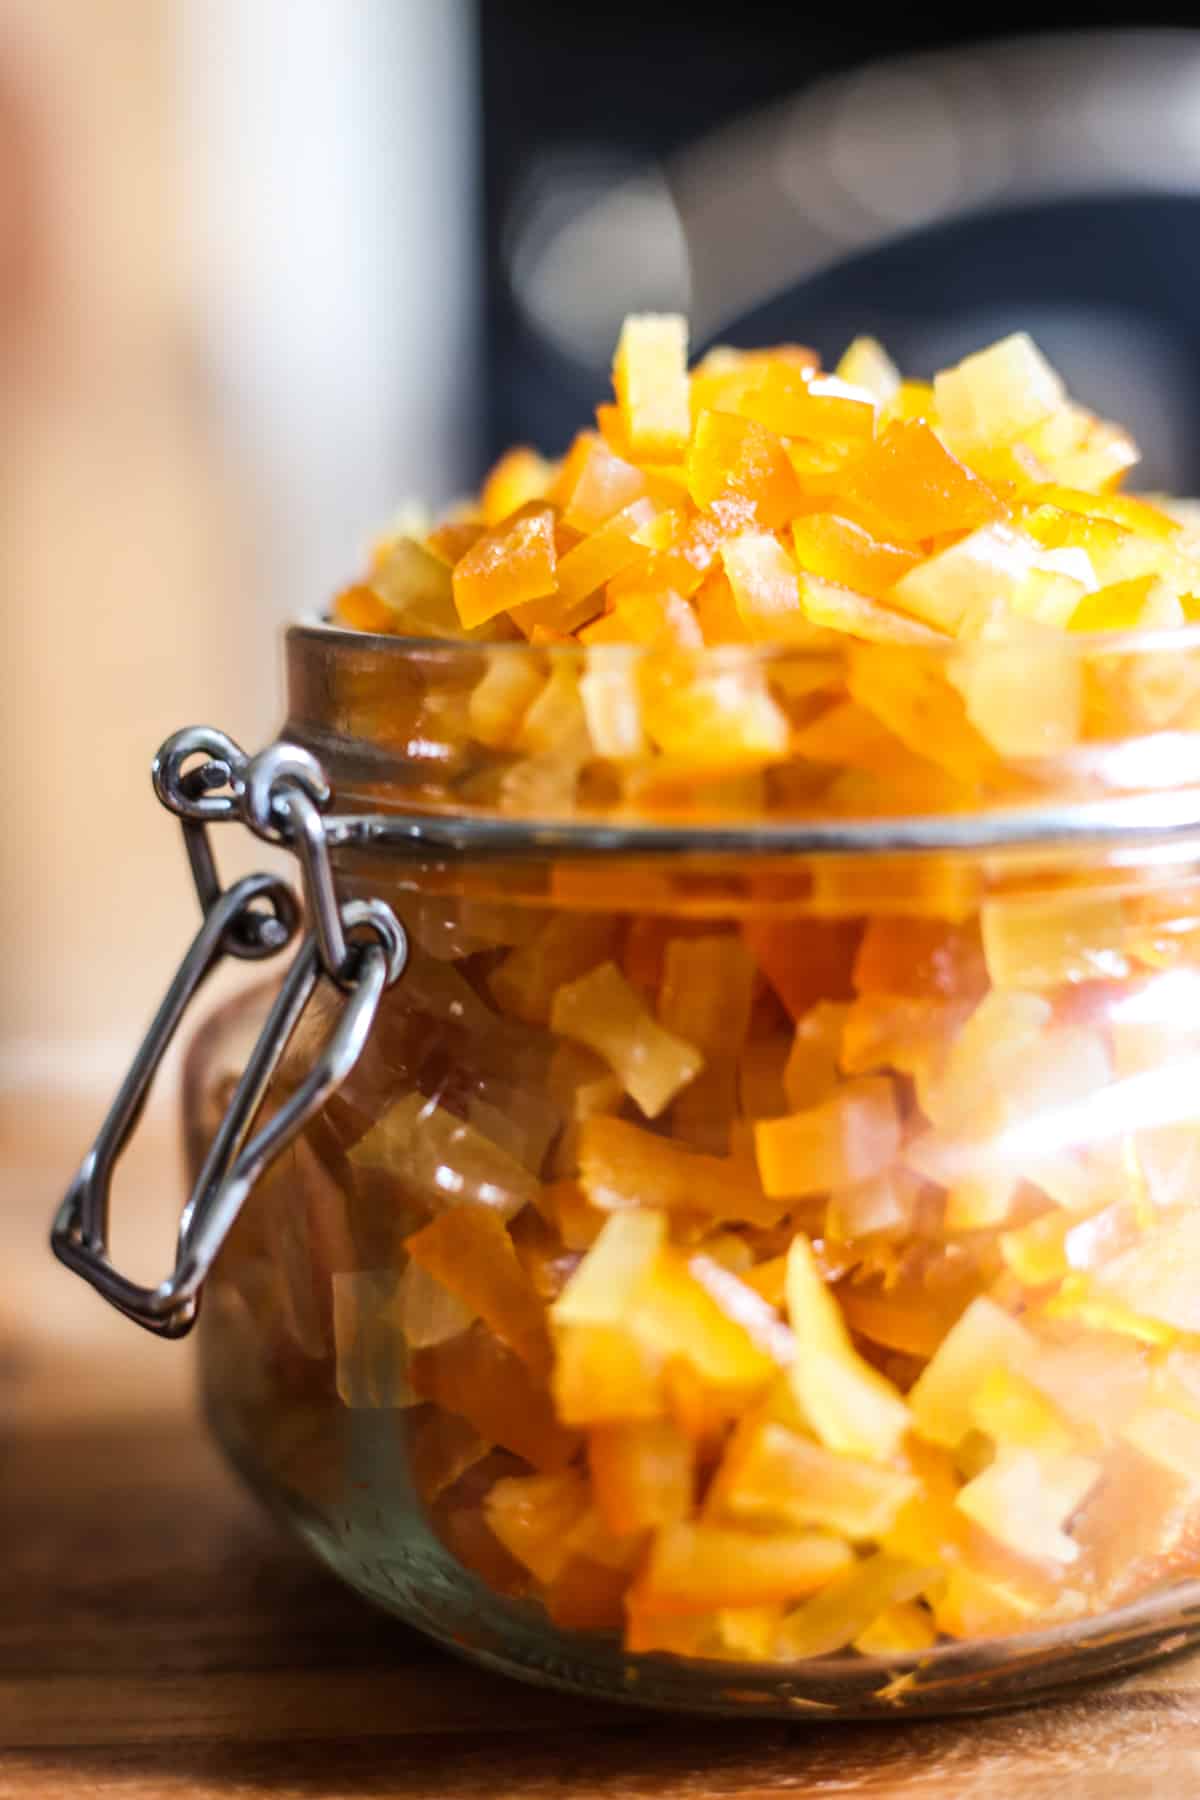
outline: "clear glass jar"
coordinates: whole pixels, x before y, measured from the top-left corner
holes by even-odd
[[[1177,1649],[1200,1632],[1200,639],[1077,641],[1031,653],[863,645],[592,660],[576,648],[432,645],[303,626],[289,633],[289,739],[318,753],[337,791],[333,838],[342,892],[389,900],[410,934],[410,957],[349,1080],[249,1197],[209,1278],[201,1321],[206,1408],[226,1452],[253,1487],[354,1588],[482,1663],[564,1687],[697,1711],[827,1717],[988,1708]],[[577,733],[578,675],[634,667],[642,690],[670,709],[653,745],[601,760]],[[244,1061],[259,1002],[245,1001],[211,1021],[193,1048],[186,1082],[189,1141],[198,1164]],[[301,1079],[335,1002],[330,989],[309,1014],[277,1074],[277,1095]],[[670,746],[683,694],[727,752],[711,766]],[[787,753],[746,750],[746,722],[765,694],[789,719]],[[517,754],[503,723],[516,694],[545,708],[544,744]],[[1013,713],[1008,755],[977,727]],[[888,748],[864,726],[864,696],[889,723]]]

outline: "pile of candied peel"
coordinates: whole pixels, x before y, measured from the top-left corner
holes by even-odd
[[[403,1059],[415,1070],[451,1014],[461,1063],[484,1072],[449,1096],[430,1079],[346,1130],[349,1165],[413,1209],[397,1303],[375,1274],[334,1273],[340,1392],[348,1405],[380,1404],[359,1369],[364,1346],[400,1321],[415,1478],[447,1543],[499,1588],[536,1595],[564,1628],[619,1628],[629,1649],[785,1661],[847,1648],[885,1655],[1102,1612],[1173,1576],[1195,1573],[1200,1467],[1200,1127],[1152,1098],[1163,1069],[1198,1053],[1194,966],[1200,911],[1191,892],[1129,878],[988,886],[975,870],[905,888],[829,890],[824,911],[681,916],[596,886],[592,870],[539,908],[466,900],[426,960],[429,1008],[409,983]],[[625,323],[615,362],[616,398],[556,463],[520,448],[500,459],[475,500],[436,525],[393,532],[335,612],[351,628],[488,646],[456,726],[464,771],[502,804],[531,803],[530,773],[575,784],[592,758],[642,773],[644,762],[731,767],[767,784],[787,768],[820,772],[802,792],[828,804],[970,802],[998,767],[1134,731],[1194,725],[1197,678],[1079,657],[1080,634],[1175,630],[1197,617],[1200,557],[1185,511],[1115,492],[1137,455],[1128,434],[1075,404],[1029,338],[1016,334],[924,383],[903,380],[877,343],[859,339],[828,376],[807,349],[713,350],[689,372],[682,320],[636,316]],[[717,646],[781,646],[781,654],[715,659]],[[770,787],[737,786],[738,806],[770,805]]]
[[[712,350],[689,372],[682,319],[643,315],[626,320],[614,363],[615,396],[557,463],[518,447],[495,464],[479,495],[433,527],[411,520],[379,543],[363,580],[337,597],[335,618],[362,631],[549,647],[577,644],[585,654],[560,664],[549,687],[529,658],[497,656],[471,699],[469,731],[490,749],[535,757],[548,743],[581,764],[589,755],[632,768],[648,756],[744,768],[800,759],[876,776],[896,753],[914,799],[923,799],[913,757],[942,779],[926,798],[936,805],[956,783],[969,800],[991,760],[1055,754],[1083,741],[1170,722],[1170,697],[1093,676],[1079,654],[1079,634],[1167,631],[1192,621],[1200,604],[1200,548],[1185,503],[1154,503],[1115,491],[1139,454],[1129,434],[1076,404],[1028,336],[1016,333],[926,382],[904,381],[877,342],[858,339],[828,376],[809,349]],[[842,707],[819,706],[821,683],[777,678],[745,658],[720,681],[696,659],[704,647],[762,645],[842,658]],[[938,680],[918,652],[957,647]]]

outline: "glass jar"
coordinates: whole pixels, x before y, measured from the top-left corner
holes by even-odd
[[[985,1709],[1148,1660],[1200,1632],[1200,636],[930,651],[865,644],[668,655],[419,643],[305,625],[290,631],[287,741],[318,756],[338,797],[324,828],[340,895],[390,903],[408,934],[408,957],[350,1074],[250,1191],[208,1276],[200,1339],[205,1405],[220,1443],[253,1488],[352,1587],[484,1664],[567,1688],[693,1711],[823,1717]],[[194,1043],[185,1080],[189,1146],[199,1172],[272,996],[266,989],[214,1018]],[[267,1113],[299,1090],[343,1002],[324,982],[277,1066]],[[595,716],[615,717],[630,673],[660,711],[652,740],[595,756]],[[788,720],[787,745],[754,749],[764,699]],[[507,719],[541,706],[543,735],[516,753]],[[721,752],[710,764],[685,749],[696,716]]]

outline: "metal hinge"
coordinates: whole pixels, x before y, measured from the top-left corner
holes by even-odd
[[[130,1319],[163,1337],[181,1337],[195,1321],[203,1281],[253,1184],[349,1076],[367,1041],[384,990],[401,976],[409,951],[405,934],[390,907],[380,900],[338,902],[323,816],[333,797],[323,769],[309,751],[276,742],[252,759],[218,730],[193,726],[169,738],[153,762],[154,788],[162,804],[179,818],[203,918],[110,1110],[55,1218],[51,1240],[54,1253]],[[201,983],[223,958],[258,959],[274,956],[294,937],[301,907],[291,888],[276,875],[255,873],[222,890],[208,832],[210,824],[229,820],[244,822],[258,837],[291,850],[299,860],[310,929],[298,949],[211,1144],[181,1217],[175,1266],[155,1288],[139,1285],[113,1267],[107,1250],[110,1189],[116,1165],[136,1125],[156,1071]],[[257,1132],[251,1130],[279,1061],[322,977],[345,996],[341,1012],[311,1071]]]

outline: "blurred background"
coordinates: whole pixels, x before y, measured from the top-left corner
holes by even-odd
[[[556,452],[603,390],[619,318],[632,306],[687,309],[696,341],[800,338],[833,357],[856,331],[875,331],[916,374],[1026,324],[1088,402],[1132,422],[1147,451],[1140,485],[1200,489],[1200,41],[1183,8],[1134,27],[1128,12],[963,14],[938,25],[895,8],[877,25],[747,0],[732,8],[565,6],[515,0],[0,0],[0,631],[5,825],[0,865],[0,1083],[11,1133],[23,1095],[111,1086],[194,924],[177,834],[150,797],[148,758],[169,729],[206,719],[257,747],[278,724],[278,625],[321,604],[354,571],[365,537],[408,495],[443,501],[473,482],[488,458],[516,438]]]

